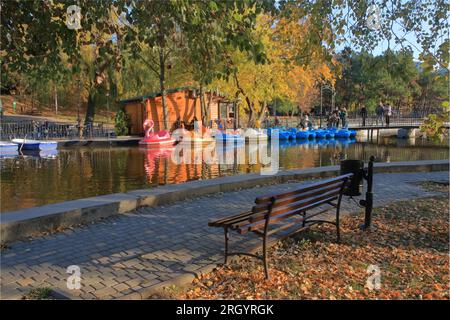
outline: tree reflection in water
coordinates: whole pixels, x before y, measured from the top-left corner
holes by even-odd
[[[192,180],[216,178],[222,176],[255,172],[261,172],[260,150],[244,144],[236,147],[200,145],[201,152],[182,153],[184,163],[177,163],[175,153],[180,149],[154,150],[143,150],[138,147],[89,148],[85,147],[60,149],[56,156],[24,155],[1,159],[1,208],[2,212],[99,195],[153,187],[166,184],[181,183]],[[279,152],[280,169],[297,169],[333,165],[337,165],[341,159],[361,159],[367,161],[372,154],[379,161],[402,161],[448,159],[449,151],[447,145],[437,145],[421,140],[380,139],[377,143],[357,142],[346,140],[323,140],[318,143],[303,141],[280,143]],[[262,147],[269,148],[270,142]]]

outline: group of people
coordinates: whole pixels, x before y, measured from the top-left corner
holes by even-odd
[[[381,100],[375,110],[376,117],[375,121],[376,125],[382,124],[381,125],[383,126],[385,120],[386,126],[390,126],[390,119],[392,115],[392,106],[388,103],[384,104]],[[362,119],[362,126],[366,126],[366,121],[368,114],[367,108],[363,105],[360,110],[360,115]]]
[[[190,122],[187,122],[183,121],[179,116],[177,119],[173,124],[171,129],[171,133],[177,129],[185,129],[191,131],[199,132],[202,126],[202,123],[198,120],[196,116],[194,116]],[[214,125],[220,130],[228,129],[232,129],[237,130],[235,121],[231,118],[226,118],[228,119],[219,119],[211,120],[209,124],[211,128],[215,126]]]
[[[330,128],[338,128],[341,123],[342,128],[348,127],[347,126],[347,118],[348,114],[346,109],[347,108],[343,107],[342,108],[333,110],[328,116],[327,121],[327,127]]]
[[[301,112],[300,119],[298,127],[302,129],[303,130],[307,129],[305,128],[312,129],[313,125],[313,123],[312,119],[309,114],[310,113],[304,112],[306,113],[302,113]]]
[[[199,129],[200,128],[198,119],[197,119],[195,115],[192,120],[188,123],[187,124],[184,120],[183,122],[179,116],[176,121],[173,124],[171,132],[177,129],[184,129],[198,131]]]

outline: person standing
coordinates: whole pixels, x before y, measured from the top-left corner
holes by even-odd
[[[365,126],[367,115],[367,110],[365,106],[366,105],[362,105],[362,107],[360,111],[360,114],[362,118],[362,126]]]
[[[383,125],[383,121],[384,109],[383,104],[380,100],[379,104],[376,109],[376,124],[377,126],[380,120],[382,127]]]
[[[4,114],[3,108],[3,104],[1,98],[0,99],[0,122],[3,122],[3,112]]]
[[[340,112],[339,114],[339,118],[341,119],[342,124],[342,128],[346,128],[347,126],[347,111],[345,107],[343,107]]]
[[[390,104],[388,102],[387,104],[384,111],[385,115],[386,125],[388,128],[390,124],[390,118],[392,114],[392,108]]]
[[[276,126],[277,128],[280,124],[280,122],[277,116],[275,116],[274,121],[275,128]]]

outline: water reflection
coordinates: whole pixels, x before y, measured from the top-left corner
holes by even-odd
[[[0,160],[1,172],[1,208],[2,212],[52,203],[104,194],[119,192],[202,179],[210,179],[222,176],[255,172],[260,172],[267,162],[262,160],[266,153],[270,156],[270,143],[265,142],[261,147],[245,144],[231,146],[220,144],[193,146],[198,152],[187,152],[186,148],[179,147],[163,150],[152,150],[135,147],[105,148],[101,147],[93,148],[86,147],[61,149],[55,153],[41,152],[33,154],[11,155]],[[377,143],[361,142],[345,139],[336,140],[302,141],[281,141],[278,149],[280,170],[315,167],[339,164],[340,159],[350,158],[367,160],[373,154],[378,161],[390,162],[412,160],[448,159],[449,155],[448,147],[444,145],[437,145],[421,140],[380,139]]]

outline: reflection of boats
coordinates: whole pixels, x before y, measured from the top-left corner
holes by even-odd
[[[52,159],[56,158],[58,154],[58,150],[56,149],[49,149],[45,150],[41,150],[39,153],[39,155],[41,158]]]
[[[19,149],[28,150],[40,150],[38,149],[45,150],[53,150],[57,148],[57,142],[55,141],[44,141],[40,140],[22,139],[12,139],[11,141],[17,145],[18,145]]]
[[[283,139],[279,141],[279,147],[281,148],[285,148],[289,147],[294,144],[296,143],[294,142],[289,141],[289,139]]]
[[[153,148],[158,148],[171,146],[175,143],[175,139],[171,137],[169,132],[166,130],[162,130],[156,133],[153,132],[154,123],[153,120],[149,119],[145,120],[143,125],[145,133],[145,137],[138,142],[142,146]]]
[[[174,149],[175,148],[167,148],[151,149],[143,147],[139,149],[144,153],[145,164],[144,165],[145,171],[150,181],[152,177],[156,168],[156,164],[155,163],[157,159],[166,158],[170,157],[171,156]]]
[[[41,158],[46,159],[52,159],[56,158],[58,154],[58,150],[56,149],[39,150],[35,149],[24,149],[19,153],[25,157]]]
[[[356,142],[356,139],[352,138],[337,138],[336,141],[338,144],[343,145],[348,145]]]

